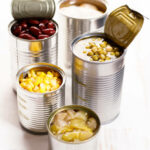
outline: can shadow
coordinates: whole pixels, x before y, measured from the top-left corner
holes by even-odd
[[[14,92],[11,88],[9,92],[8,91],[4,94],[6,95],[3,101],[2,106],[1,108],[5,110],[1,111],[4,112],[1,119],[8,122],[12,125],[16,127],[19,126],[18,117],[17,102],[17,97],[16,92]]]
[[[25,131],[24,132],[23,138],[24,142],[24,145],[26,149],[27,150],[49,150],[48,145],[48,135],[34,135],[29,133]]]

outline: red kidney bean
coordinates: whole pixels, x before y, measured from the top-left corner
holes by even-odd
[[[18,25],[14,26],[14,28],[12,30],[13,34],[17,36],[21,33],[22,29],[22,26],[19,26]]]
[[[27,29],[28,26],[26,22],[21,22],[21,24],[19,25],[21,25],[23,29]]]
[[[47,25],[47,28],[53,28],[54,30],[55,26],[52,22],[51,23],[50,21]]]
[[[41,30],[46,29],[46,27],[44,23],[41,23],[40,22],[39,27]]]
[[[36,38],[31,35],[26,33],[23,33],[18,36],[21,38],[31,40],[36,40]]]
[[[40,23],[48,24],[49,22],[49,20],[48,19],[44,19],[40,21],[42,22]]]
[[[42,34],[41,30],[38,28],[34,26],[31,26],[29,30],[30,30],[30,31],[33,35],[38,36],[38,35]]]
[[[46,28],[48,29],[44,29],[41,31],[45,34],[49,35],[53,35],[55,32],[55,30],[50,28]]]
[[[37,20],[33,19],[29,19],[28,22],[29,23],[33,25],[39,25],[40,22]]]
[[[38,39],[42,39],[50,37],[48,36],[50,35],[42,34],[38,36]]]

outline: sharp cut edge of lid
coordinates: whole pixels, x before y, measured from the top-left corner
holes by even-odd
[[[104,31],[107,36],[115,43],[119,46],[123,48],[127,48],[127,47],[133,40],[137,34],[138,34],[142,27],[144,21],[144,17],[139,13],[135,11],[130,9],[127,5],[123,5],[125,6],[122,6],[113,11],[108,17],[105,24],[105,28]]]

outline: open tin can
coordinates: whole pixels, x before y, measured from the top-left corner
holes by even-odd
[[[62,69],[54,65],[46,63],[36,63],[24,67],[19,70],[17,74],[17,96],[18,110],[19,120],[21,124],[25,129],[34,133],[47,133],[46,123],[48,119],[50,113],[56,109],[64,105],[65,105],[65,84],[66,78],[65,74]],[[57,72],[61,75],[62,81],[62,83],[58,89],[54,91],[43,93],[37,93],[26,90],[20,86],[20,77],[25,77],[30,70],[41,71],[46,71],[53,70]]]
[[[51,18],[54,16],[55,10],[55,5],[54,0],[41,0],[37,1],[31,0],[13,0],[12,3],[12,14],[15,20],[10,23],[8,28],[10,36],[10,42],[11,62],[12,78],[13,84],[13,88],[15,91],[16,87],[15,81],[16,79],[16,74],[19,69],[29,64],[40,62],[45,62],[55,64],[57,65],[58,55],[58,24]],[[47,38],[43,39],[32,40],[24,39],[18,37],[13,34],[12,31],[13,26],[19,21],[25,19],[47,19],[52,21],[55,26],[56,30],[55,34]]]
[[[48,120],[47,125],[47,127],[49,135],[49,149],[52,150],[59,150],[57,149],[66,150],[82,150],[86,148],[86,150],[96,150],[97,148],[97,136],[99,135],[101,123],[100,124],[100,120],[96,113],[90,109],[86,107],[78,105],[68,105],[70,106],[65,106],[58,109],[51,113]],[[97,123],[97,128],[93,136],[90,138],[84,141],[79,141],[75,143],[73,142],[67,142],[57,138],[51,131],[50,128],[51,123],[55,116],[56,115],[60,112],[68,110],[70,110],[71,109],[76,110],[83,111],[87,112],[91,117],[95,118],[95,119]]]
[[[99,29],[104,26],[105,21],[107,16],[107,10],[108,5],[106,1],[100,0],[72,0],[61,0],[58,5],[58,11],[60,32],[59,32],[61,39],[59,39],[59,43],[61,48],[61,51],[63,51],[64,57],[64,62],[65,68],[71,68],[72,59],[72,55],[70,51],[70,41],[71,43],[73,39],[81,34],[88,32],[95,31]],[[85,4],[94,5],[92,6],[97,7],[98,10],[102,12],[103,13],[99,16],[93,18],[92,15],[88,16],[87,14],[85,19],[84,17],[80,18],[75,16],[71,16],[71,12],[66,13],[66,12],[64,13],[63,9],[71,7],[82,6],[80,5]],[[80,12],[75,12],[75,10],[70,10],[72,9],[68,10],[76,13],[76,14]],[[82,14],[78,15],[81,16]],[[89,9],[91,9],[90,7]],[[87,18],[88,17],[90,18]]]
[[[108,123],[115,119],[119,115],[120,111],[121,96],[123,79],[124,71],[124,61],[127,47],[132,41],[136,35],[140,30],[143,24],[143,16],[140,14],[132,10],[127,6],[122,6],[117,9],[110,14],[107,18],[105,26],[104,33],[94,32],[96,33],[88,33],[80,36],[75,39],[72,44],[73,61],[72,66],[72,96],[73,104],[83,105],[92,109],[98,114],[101,119],[101,123],[104,124]],[[123,52],[121,56],[115,59],[105,62],[99,62],[86,60],[76,55],[74,48],[78,42],[85,39],[91,38],[93,37],[97,37],[105,39],[110,42],[119,47],[119,49]]]

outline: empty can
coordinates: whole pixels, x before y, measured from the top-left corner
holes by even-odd
[[[126,51],[127,46],[129,45],[141,28],[143,23],[143,16],[140,14],[132,10],[127,6],[122,6],[111,13],[106,21],[105,28],[105,32],[103,33],[95,32],[97,33],[88,33],[80,36],[75,39],[72,44],[73,61],[72,65],[72,96],[73,104],[83,105],[92,109],[98,114],[101,119],[101,123],[104,124],[108,123],[115,119],[119,114],[120,110],[121,96],[122,87],[124,71],[124,62]],[[105,39],[111,43],[118,46],[121,51],[123,52],[121,56],[115,59],[105,62],[101,62],[86,60],[78,55],[75,51],[75,47],[78,42],[90,38],[94,38],[96,37]]]
[[[16,74],[19,69],[26,65],[38,62],[45,62],[55,64],[57,65],[58,55],[58,24],[54,21],[52,19],[53,16],[55,12],[55,4],[53,0],[41,0],[37,1],[29,0],[13,0],[12,3],[12,14],[15,20],[10,23],[8,28],[10,36],[10,44],[11,60],[11,64],[13,87],[14,91],[16,88],[15,82],[16,78]],[[55,34],[47,38],[43,39],[32,40],[24,39],[18,37],[13,34],[12,31],[13,26],[20,20],[27,19],[31,19],[37,18],[35,19],[43,19],[41,18],[52,20],[54,24],[56,28],[56,30]]]
[[[60,30],[59,34],[60,34],[61,39],[59,39],[60,47],[61,51],[63,51],[64,56],[64,60],[65,68],[71,68],[72,56],[71,52],[70,51],[70,44],[74,38],[86,32],[94,31],[99,29],[102,27],[103,27],[107,14],[107,3],[106,1],[98,0],[73,0],[75,1],[69,0],[61,0],[58,5],[59,26]],[[101,11],[102,13],[101,15],[97,16],[94,17],[95,12],[90,15],[86,14],[86,16],[82,16],[82,12],[79,12],[73,9],[77,6],[80,9],[78,6],[83,6],[83,10],[85,10],[86,7],[89,7],[89,9],[91,9],[90,6],[88,5],[92,5],[93,7],[97,7],[98,11]],[[64,9],[68,8],[71,7],[67,13]],[[73,16],[73,12],[76,14],[78,14],[78,16]]]
[[[86,148],[88,150],[93,150],[97,149],[97,137],[100,131],[100,120],[96,113],[90,109],[86,107],[78,105],[68,105],[70,106],[65,106],[58,109],[51,113],[47,123],[47,125],[49,136],[49,149],[52,150],[57,150],[59,149],[64,150],[81,150]],[[75,143],[73,142],[67,142],[60,139],[59,139],[54,135],[53,134],[50,129],[50,125],[55,115],[62,111],[66,110],[70,110],[68,109],[72,109],[84,111],[89,113],[90,115],[91,116],[96,119],[97,123],[97,128],[93,136],[90,138],[84,141],[79,141]]]
[[[46,63],[36,63],[24,67],[19,70],[17,74],[17,96],[18,110],[19,120],[22,126],[29,131],[36,133],[45,133],[47,132],[46,123],[48,119],[50,112],[51,112],[60,107],[64,105],[65,105],[65,83],[66,79],[65,74],[62,69],[54,65]],[[26,77],[27,73],[32,69],[32,70],[41,71],[46,71],[53,70],[57,72],[61,75],[62,80],[62,84],[61,85],[57,90],[49,92],[43,93],[37,93],[26,90],[20,86],[20,77]]]

